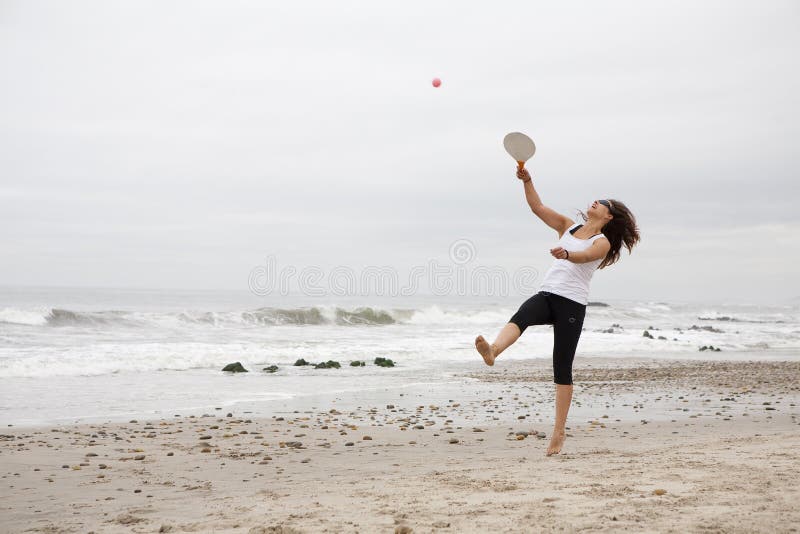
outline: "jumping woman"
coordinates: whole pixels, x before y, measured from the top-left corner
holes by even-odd
[[[539,292],[524,302],[500,332],[491,346],[480,334],[474,342],[486,365],[492,366],[498,356],[518,339],[528,326],[550,324],[554,330],[553,363],[555,390],[555,424],[547,452],[548,456],[560,453],[565,437],[565,426],[573,392],[572,364],[582,329],[588,297],[590,280],[595,270],[604,268],[618,261],[623,244],[630,252],[640,238],[634,215],[622,202],[612,199],[593,201],[585,214],[580,212],[583,222],[579,224],[543,204],[533,185],[529,172],[525,169],[517,170],[517,177],[523,182],[526,199],[533,213],[560,235],[557,246],[549,251],[555,260],[543,279]]]

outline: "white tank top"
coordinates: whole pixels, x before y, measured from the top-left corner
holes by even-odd
[[[586,263],[574,263],[565,259],[556,259],[545,275],[539,291],[545,291],[559,295],[584,305],[588,304],[589,284],[593,274],[602,261],[603,258]],[[586,239],[578,239],[571,234],[583,225],[577,222],[567,230],[558,241],[559,246],[570,252],[587,250],[597,239],[604,238],[603,234],[599,234]]]

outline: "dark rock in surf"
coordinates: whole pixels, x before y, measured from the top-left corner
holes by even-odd
[[[273,373],[277,371],[278,370],[278,366],[274,365],[272,365],[261,369],[269,373]]]
[[[653,337],[648,330],[645,330],[643,333],[643,337],[651,339],[653,339]]]
[[[381,357],[376,357],[374,361],[374,364],[382,367],[393,367],[395,366],[394,362],[390,359],[385,358]]]
[[[244,368],[240,362],[237,362],[226,365],[221,371],[228,372],[236,373],[243,372],[250,372]]]
[[[305,360],[305,359],[302,358],[295,361],[294,366],[302,366],[311,365],[310,363]]]
[[[327,362],[323,362],[319,363],[314,366],[315,369],[339,368],[341,367],[338,361],[328,360]]]
[[[589,301],[586,306],[606,307],[609,307],[609,304],[602,302],[595,302]]]
[[[688,330],[706,331],[714,333],[724,333],[724,331],[720,329],[715,328],[712,326],[704,326],[692,325]]]
[[[351,361],[350,364],[350,366],[365,366],[365,362],[363,361]]]
[[[727,321],[738,322],[739,320],[735,318],[729,316],[711,317],[701,317],[703,316],[697,318],[700,320],[708,320]]]

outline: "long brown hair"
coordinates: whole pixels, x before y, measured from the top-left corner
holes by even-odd
[[[602,234],[607,238],[611,245],[610,249],[598,268],[602,269],[615,263],[619,260],[621,249],[623,245],[627,248],[630,254],[633,248],[640,240],[639,228],[638,228],[635,217],[623,202],[613,199],[608,199],[612,207],[610,211],[613,217],[601,230]],[[588,218],[584,212],[579,210],[581,216],[585,222]]]

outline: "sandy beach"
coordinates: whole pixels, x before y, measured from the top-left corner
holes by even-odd
[[[331,399],[329,405],[264,417],[222,409],[200,416],[175,414],[172,418],[51,427],[6,427],[0,437],[0,526],[4,532],[435,532],[629,531],[638,532],[794,532],[800,528],[800,491],[796,483],[800,458],[799,362],[720,362],[594,361],[576,367],[576,396],[563,455],[545,457],[552,411],[551,385],[546,360],[499,362],[494,368],[466,365],[461,385],[444,400],[433,405],[422,391],[409,391],[379,405],[348,406],[346,398]]]
[[[55,533],[593,533],[800,534],[800,315],[798,182],[800,3],[796,2],[465,2],[210,2],[84,2],[5,0],[0,5],[0,173],[0,534]]]

